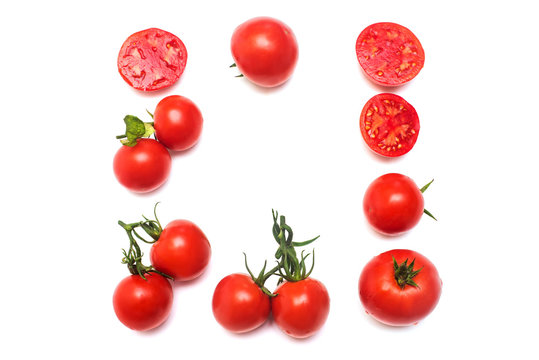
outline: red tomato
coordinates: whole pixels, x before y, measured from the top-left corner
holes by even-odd
[[[211,249],[210,244],[205,235],[198,226],[187,220],[174,220],[168,224],[162,232],[158,240],[152,246],[150,254],[151,262],[155,269],[172,277],[177,281],[186,281],[191,280],[201,275],[206,268],[210,260],[211,254]]]
[[[363,138],[372,151],[380,155],[390,157],[395,157],[403,155],[410,151],[416,142],[420,129],[419,118],[414,108],[408,102],[398,95],[387,93],[384,93],[373,96],[364,106],[360,117],[360,128]]]
[[[114,172],[119,182],[128,189],[135,192],[149,192],[158,188],[166,181],[169,175],[171,167],[171,156],[165,147],[155,140],[143,138],[138,140],[136,145],[132,147],[123,145],[117,152],[114,158],[113,165]]]
[[[155,28],[151,28],[133,34],[126,39],[122,46],[118,56],[118,70],[125,81],[134,88],[143,91],[150,91],[157,90],[171,86],[177,81],[183,72],[186,65],[187,57],[187,51],[182,41],[176,36],[163,30]]]
[[[257,328],[263,324],[269,316],[270,308],[270,301],[269,296],[264,293],[251,277],[245,274],[231,274],[222,279],[217,286],[214,292],[212,303],[213,314],[218,323],[226,329],[232,332],[241,333],[251,331]]]
[[[390,173],[381,176],[376,179],[370,184],[365,193],[363,201],[363,207],[365,215],[370,225],[377,231],[386,235],[397,235],[405,232],[413,228],[420,221],[424,208],[424,202],[422,193],[413,180],[404,175],[394,173]]]
[[[265,87],[275,87],[287,81],[293,73],[298,57],[298,47],[295,36],[290,28],[279,20],[267,17],[257,17],[244,22],[235,29],[231,41],[231,49],[234,60],[238,68],[245,77],[257,85]]]
[[[284,333],[296,338],[305,338],[313,335],[324,325],[329,313],[330,300],[329,295],[325,287],[321,282],[311,278],[307,278],[296,282],[285,282],[278,287],[274,292],[278,296],[271,298],[272,311],[275,322]]]
[[[113,297],[113,304],[114,310],[118,318],[124,325],[133,330],[143,331],[152,329],[162,324],[168,317],[172,306],[173,298],[173,292],[170,282],[164,277],[155,273],[145,273],[146,281],[138,275],[132,275],[125,278],[119,283],[115,290]]]
[[[373,24],[364,29],[357,38],[356,45],[356,53],[360,65],[371,80],[381,85],[388,86],[397,86],[409,81],[415,77],[420,71],[424,65],[425,57],[424,51],[421,44],[415,35],[408,29],[398,24],[387,22]]]
[[[196,105],[190,99],[177,95],[174,95],[163,98],[158,104],[155,110],[153,119],[156,136],[161,143],[171,150],[180,151],[188,149],[196,144],[201,134],[203,122],[202,114]]]
[[[366,312],[382,323],[395,326],[405,326],[416,324],[433,311],[437,304],[441,295],[442,283],[436,268],[427,258],[416,252],[409,250],[392,250],[374,257],[363,269],[359,279],[359,295]],[[395,270],[394,259],[400,270]],[[414,277],[411,271],[419,271]],[[411,281],[406,280],[412,275]]]

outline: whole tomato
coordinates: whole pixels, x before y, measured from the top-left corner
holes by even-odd
[[[279,20],[268,17],[257,17],[244,22],[235,29],[231,41],[231,51],[236,65],[243,75],[252,82],[262,87],[274,87],[280,85],[288,80],[292,74],[296,65],[298,57],[298,47],[295,36],[290,28]]]
[[[302,280],[293,282],[287,281],[280,285],[273,293],[277,295],[271,299],[271,303],[274,320],[281,330],[292,337],[299,338],[305,338],[314,335],[324,324],[329,314],[330,300],[327,290],[323,284],[319,281],[309,277]]]
[[[169,175],[171,167],[171,156],[165,147],[157,141],[152,139],[142,138],[137,140],[136,144],[133,146],[122,145],[116,153],[113,162],[113,168],[116,178],[123,186],[132,191],[141,193],[153,191],[162,185],[167,179]]]
[[[152,329],[162,324],[168,317],[172,306],[173,298],[173,292],[170,282],[164,277],[155,273],[145,273],[146,280],[138,275],[131,275],[123,279],[117,286],[113,295],[113,304],[114,310],[119,320],[126,326],[131,329],[141,331]]]
[[[394,173],[390,173],[379,177],[370,184],[365,193],[363,201],[363,207],[365,215],[370,225],[377,231],[386,235],[396,235],[401,234],[413,228],[419,221],[424,211],[424,201],[422,193],[412,179],[404,175]]]
[[[201,275],[206,268],[210,260],[211,254],[211,247],[209,242],[205,235],[199,227],[193,223],[187,220],[174,220],[167,225],[160,235],[158,240],[152,245],[150,256],[152,264],[156,270],[171,276],[177,281],[186,281],[191,280]]]
[[[377,320],[388,325],[397,326],[404,326],[416,324],[433,311],[437,304],[441,295],[442,283],[436,268],[426,257],[414,251],[408,250],[391,250],[375,257],[365,265],[361,273],[358,286],[360,299],[367,313]]]
[[[196,144],[202,132],[203,118],[199,109],[192,101],[185,97],[177,95],[172,95],[162,99],[158,104],[153,115],[155,133],[158,140],[170,150],[179,151],[187,150]]]
[[[212,308],[214,316],[218,323],[226,329],[233,332],[242,333],[256,329],[264,323],[268,317],[270,310],[270,299],[254,281],[251,277],[245,274],[231,274],[222,279],[217,286],[214,292],[212,303]]]

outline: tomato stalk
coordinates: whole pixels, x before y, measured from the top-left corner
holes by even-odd
[[[400,288],[404,289],[406,285],[410,285],[419,288],[418,284],[412,279],[424,268],[422,267],[417,270],[413,270],[415,259],[408,265],[408,259],[399,265],[393,256],[393,265],[395,273],[395,279]]]
[[[273,275],[279,270],[280,265],[278,265],[273,268],[266,273],[265,271],[267,264],[266,260],[262,269],[257,277],[254,276],[249,267],[247,261],[247,256],[243,252],[245,260],[245,266],[248,272],[252,279],[259,288],[267,295],[271,297],[276,296],[264,286],[265,282]]]
[[[434,180],[433,178],[430,182],[423,186],[420,190],[421,193],[424,193],[432,183]],[[437,221],[436,217],[434,217],[432,213],[430,213],[427,209],[423,209],[423,212],[430,217],[436,221]]]

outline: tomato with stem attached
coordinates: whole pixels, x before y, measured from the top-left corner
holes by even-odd
[[[361,273],[358,285],[360,299],[367,313],[377,320],[385,324],[395,326],[405,326],[416,324],[432,312],[440,299],[442,287],[442,282],[436,268],[431,261],[419,253],[410,250],[398,249],[385,252],[375,257],[366,264]]]

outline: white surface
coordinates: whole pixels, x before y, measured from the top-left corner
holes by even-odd
[[[2,163],[1,196],[3,286],[0,297],[2,358],[18,359],[42,356],[46,358],[174,358],[269,359],[278,356],[324,358],[336,355],[342,358],[446,358],[495,355],[528,358],[536,354],[534,326],[539,319],[537,303],[538,242],[537,139],[538,131],[537,86],[539,82],[536,14],[531,1],[491,2],[456,1],[446,5],[396,1],[346,2],[341,3],[277,1],[187,1],[71,2],[48,1],[3,5],[0,25],[3,36],[0,60],[2,72],[1,100],[4,136],[0,142]],[[317,261],[313,276],[326,284],[332,300],[329,320],[317,335],[303,342],[288,338],[271,321],[255,332],[237,337],[225,331],[212,319],[211,300],[214,287],[225,274],[243,271],[242,251],[248,252],[251,268],[259,269],[265,258],[271,261],[275,248],[271,233],[273,207],[286,215],[299,240],[321,235],[315,245]],[[154,202],[161,201],[159,214],[163,224],[180,217],[195,221],[206,233],[214,249],[211,265],[200,280],[176,286],[172,315],[163,327],[147,333],[136,333],[124,327],[115,317],[111,302],[114,287],[128,273],[120,261],[127,239],[116,220],[137,221],[142,213],[150,215]],[[407,99],[418,111],[422,128],[415,148],[403,158],[387,161],[368,152],[358,128],[358,117],[366,100],[385,90],[370,83],[360,70],[355,53],[355,39],[363,28],[377,21],[393,21],[408,27],[420,38],[426,53],[426,66],[412,82],[393,91]],[[205,120],[202,138],[194,150],[173,156],[173,168],[168,182],[159,190],[143,196],[128,192],[115,181],[111,160],[119,144],[113,137],[123,131],[122,117],[129,114],[145,117],[145,109],[153,110],[160,99],[172,93],[187,96],[199,105]],[[356,290],[361,267],[372,257],[391,248],[409,248],[423,253],[436,265],[444,281],[442,298],[434,312],[419,325],[405,329],[382,326],[363,313]],[[235,76],[228,44],[235,26],[256,15],[276,16],[293,28],[301,51],[295,74],[287,84],[275,90],[262,90]],[[179,35],[188,49],[187,67],[179,83],[163,92],[143,94],[130,88],[116,71],[116,56],[122,43],[132,32],[155,26]],[[426,217],[407,235],[389,240],[377,235],[366,225],[361,206],[364,191],[371,180],[387,172],[402,172],[421,184],[436,179],[425,195],[426,207],[440,219],[437,223]]]

